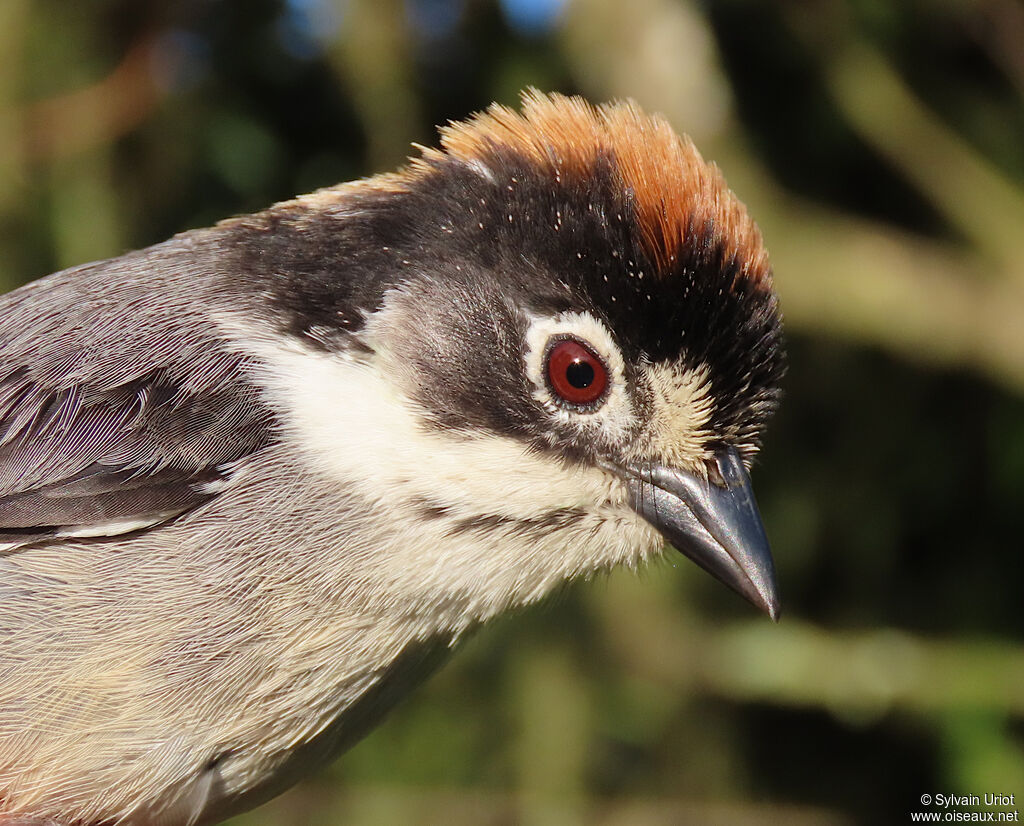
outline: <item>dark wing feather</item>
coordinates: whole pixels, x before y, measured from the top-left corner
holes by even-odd
[[[212,275],[204,275],[202,261],[186,237],[111,261],[59,273],[0,299],[0,551],[50,538],[112,535],[161,523],[211,499],[222,486],[237,462],[270,442],[270,415],[245,377],[244,358],[225,347],[209,314],[217,298]]]

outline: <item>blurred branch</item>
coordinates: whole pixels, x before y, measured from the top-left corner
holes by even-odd
[[[567,826],[592,822],[585,814],[587,773],[592,744],[589,737],[593,730],[589,720],[589,699],[576,671],[563,652],[551,646],[548,650],[535,651],[518,663],[516,692],[520,723],[516,744],[519,770],[520,810],[515,822],[529,826]]]
[[[0,257],[0,291],[11,289],[19,282],[24,266],[24,248],[22,244],[27,223],[24,212],[27,180],[22,141],[22,114],[17,105],[23,74],[24,61],[23,52],[31,10],[29,0],[6,0],[0,4],[0,52],[3,56],[0,66],[0,249],[4,253]]]
[[[48,166],[51,213],[51,231],[56,263],[62,268],[119,254],[124,251],[125,224],[113,179],[113,161],[111,145],[100,145],[74,158],[58,161]]]
[[[639,579],[613,573],[607,591],[591,602],[623,667],[651,681],[748,702],[756,701],[788,706],[821,708],[838,715],[865,721],[896,709],[917,713],[985,709],[1024,718],[1024,647],[985,639],[929,639],[891,628],[858,633],[821,628],[789,618],[776,625],[761,619],[708,628],[679,610],[674,600]]]
[[[576,68],[577,79],[584,88],[599,88],[598,99],[631,98],[647,109],[660,111],[700,143],[720,132],[731,108],[731,92],[720,68],[714,39],[704,20],[693,5],[672,0],[635,0],[630,4],[617,0],[574,0],[569,7],[562,33],[566,55]]]
[[[1024,40],[1024,7],[1016,0],[979,0],[978,4],[984,25],[972,27],[977,38],[1016,86],[1020,95],[1024,96],[1024,49],[1020,48]]]
[[[945,243],[926,240],[888,226],[840,214],[785,193],[743,152],[720,157],[733,185],[758,219],[771,247],[778,288],[789,327],[821,336],[842,336],[862,344],[883,346],[912,361],[968,366],[1005,385],[1024,392],[1024,281],[1012,277],[1005,269]]]
[[[824,76],[835,101],[856,132],[914,183],[949,220],[975,243],[981,253],[996,260],[1003,269],[1003,274],[1024,282],[1024,193],[1009,183],[1001,173],[961,138],[952,132],[910,91],[880,53],[861,41],[833,49],[824,57]]]
[[[146,119],[165,92],[156,81],[153,66],[156,40],[147,38],[133,46],[114,70],[103,79],[89,86],[32,104],[24,111],[26,155],[35,160],[67,157],[110,142],[134,129]]]
[[[343,23],[340,36],[331,48],[330,59],[350,96],[362,125],[367,144],[367,164],[369,173],[390,169],[410,156],[410,141],[414,139],[421,119],[417,97],[414,93],[410,38],[406,24],[404,6],[400,0],[334,0]]]
[[[15,105],[18,97],[22,62],[22,49],[29,10],[29,0],[5,0],[0,6],[0,54],[5,55],[0,67],[0,214],[5,213],[18,199],[18,185],[23,173],[23,157],[20,144],[21,114]]]
[[[915,713],[961,709],[988,708],[1024,717],[1024,698],[1019,689],[1024,682],[1024,650],[1020,646],[983,639],[928,640],[899,630],[885,629],[862,633],[839,632],[792,621],[774,628],[764,623],[747,623],[708,632],[712,639],[701,650],[704,657],[698,667],[699,679],[712,691],[738,699],[763,700],[788,705],[823,707],[837,714],[875,717],[897,708]]]

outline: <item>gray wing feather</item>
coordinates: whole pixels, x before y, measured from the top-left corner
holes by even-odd
[[[106,535],[156,524],[209,500],[238,461],[269,443],[271,415],[246,377],[244,358],[225,346],[210,315],[219,295],[216,250],[204,233],[194,233],[127,256],[58,273],[0,298],[0,542],[8,549],[49,537]]]

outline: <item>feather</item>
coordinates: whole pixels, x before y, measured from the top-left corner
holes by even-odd
[[[140,296],[164,271],[187,267],[179,240],[152,251],[65,271],[0,299],[0,535],[0,553],[52,538],[111,536],[157,525],[211,500],[230,479],[233,463],[270,443],[269,415],[244,373],[244,357],[231,352],[192,305],[187,309],[167,291],[162,301],[139,306]]]

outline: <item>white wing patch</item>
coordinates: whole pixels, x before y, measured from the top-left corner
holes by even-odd
[[[57,539],[88,538],[119,535],[142,529],[156,525],[182,513],[181,508],[150,515],[145,518],[115,520],[62,530],[58,531],[55,535]]]

